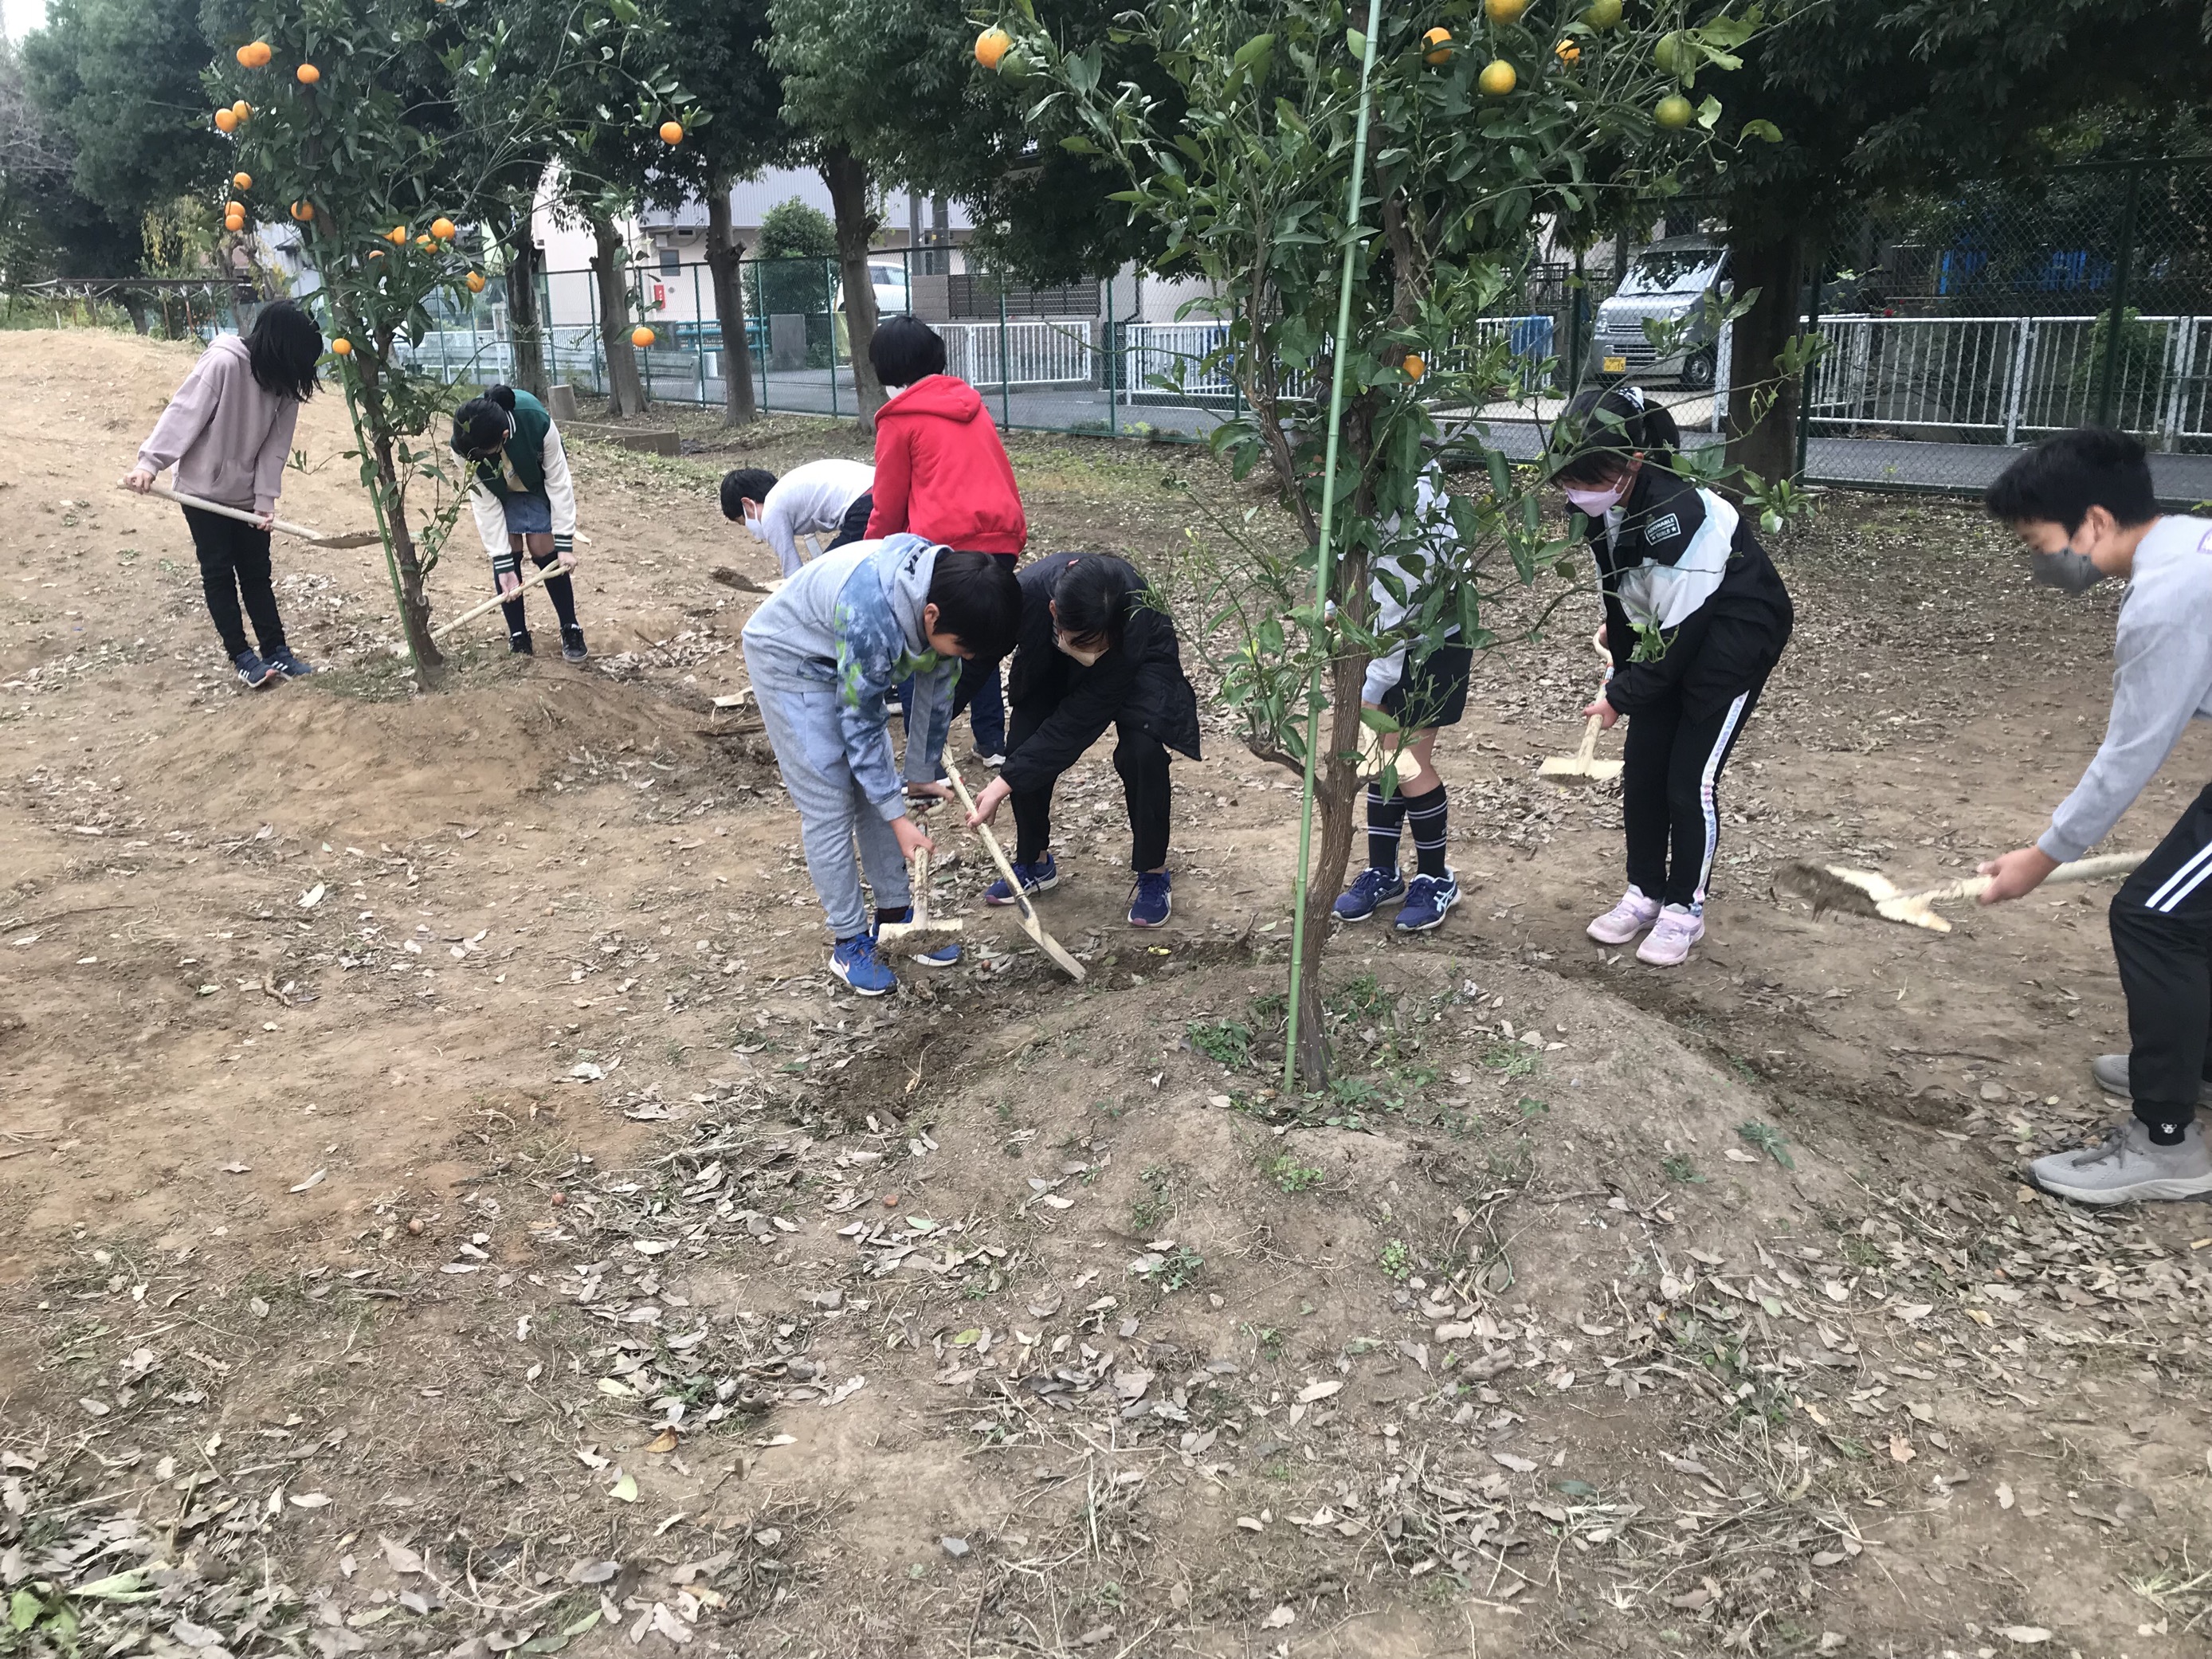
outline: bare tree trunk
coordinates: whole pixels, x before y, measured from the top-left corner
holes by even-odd
[[[1776,241],[1729,244],[1729,263],[1736,294],[1759,290],[1751,308],[1734,323],[1730,371],[1729,461],[1770,482],[1795,476],[1799,383],[1795,377],[1778,381],[1778,360],[1798,330],[1805,264],[1802,239],[1792,234]]]
[[[430,631],[430,608],[424,588],[425,574],[405,516],[404,486],[396,464],[393,432],[380,385],[379,368],[392,347],[389,336],[379,341],[379,353],[356,353],[362,391],[353,406],[357,432],[365,436],[374,462],[380,528],[385,536],[398,592],[399,617],[421,683],[427,690],[442,683],[445,659]]]
[[[1334,927],[1334,907],[1352,856],[1356,830],[1356,812],[1366,793],[1355,771],[1360,738],[1359,697],[1366,665],[1364,657],[1344,656],[1333,662],[1328,672],[1328,748],[1316,758],[1316,808],[1321,832],[1317,860],[1309,873],[1299,1001],[1297,1076],[1305,1087],[1315,1090],[1327,1085],[1331,1070],[1325,1010],[1323,963]],[[1359,573],[1361,592],[1365,588],[1364,560]]]
[[[611,220],[594,215],[590,220],[596,246],[592,265],[599,300],[599,327],[607,368],[611,416],[617,418],[642,415],[646,405],[635,352],[630,338],[631,323],[626,267],[621,257],[622,242]]]
[[[845,315],[848,325],[860,427],[872,433],[875,414],[885,399],[867,354],[876,325],[877,312],[868,267],[868,252],[877,223],[869,208],[866,167],[842,145],[825,150],[818,169],[832,198]]]
[[[734,237],[730,204],[730,179],[718,178],[710,181],[708,203],[708,222],[706,250],[722,349],[723,379],[726,390],[725,424],[732,426],[747,425],[758,416],[740,272],[744,247]]]
[[[515,384],[543,402],[548,395],[549,384],[537,289],[540,255],[535,242],[532,209],[526,204],[509,228],[507,245],[507,301]]]

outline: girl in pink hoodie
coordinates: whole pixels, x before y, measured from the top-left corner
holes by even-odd
[[[313,672],[289,648],[273,592],[269,532],[301,403],[313,394],[324,342],[315,321],[295,302],[280,300],[264,307],[246,337],[220,336],[210,343],[171,401],[122,483],[143,495],[163,470],[174,465],[176,489],[258,515],[253,525],[188,506],[183,509],[194,542],[210,613],[241,680],[256,689]],[[251,617],[260,649],[258,653],[247,644],[244,617]]]

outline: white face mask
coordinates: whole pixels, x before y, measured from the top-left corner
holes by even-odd
[[[754,540],[761,542],[765,540],[764,532],[758,514],[749,513],[744,515],[743,522]]]
[[[1628,483],[1625,482],[1609,488],[1589,489],[1567,488],[1564,492],[1572,506],[1591,519],[1597,519],[1622,501],[1627,494]]]
[[[1080,650],[1070,644],[1065,636],[1055,631],[1054,642],[1060,651],[1085,667],[1095,665],[1105,653],[1104,650]]]

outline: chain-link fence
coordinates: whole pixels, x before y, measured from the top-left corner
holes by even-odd
[[[2093,420],[2127,427],[2150,444],[2162,497],[2185,504],[2212,497],[2212,164],[2165,162],[2075,168],[1891,204],[1829,234],[1814,252],[1802,318],[1824,348],[1799,393],[1803,471],[1812,481],[1938,490],[1978,490],[2025,442]],[[958,247],[873,252],[868,276],[879,314],[912,312],[945,337],[949,369],[975,384],[1004,427],[1166,439],[1198,439],[1241,408],[1241,393],[1219,351],[1225,331],[1191,307],[1205,291],[1127,268],[1112,278],[1046,289],[1005,283],[969,265]],[[1514,372],[1480,406],[1439,410],[1449,423],[1479,422],[1509,454],[1534,455],[1545,428],[1577,386],[1631,378],[1670,404],[1692,444],[1725,439],[1734,331],[1700,320],[1733,290],[1723,226],[1677,201],[1655,208],[1654,235],[1580,258],[1539,249],[1481,333],[1508,343]],[[645,321],[656,338],[638,357],[649,399],[720,405],[733,362],[742,357],[762,410],[849,416],[857,407],[840,268],[834,259],[748,261],[741,267],[746,336],[742,353],[726,350],[706,267],[674,252],[625,273],[617,331]],[[592,272],[556,270],[540,278],[538,300],[550,378],[597,395],[607,386],[602,305]],[[508,307],[496,283],[470,313],[448,315],[415,350],[451,380],[493,380],[513,373]]]

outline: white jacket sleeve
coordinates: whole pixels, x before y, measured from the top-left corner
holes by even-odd
[[[550,507],[551,532],[557,538],[574,538],[577,520],[574,492],[558,428],[549,423],[541,456],[544,487]]]
[[[471,468],[470,503],[481,538],[496,569],[512,569],[516,568],[514,555],[511,550],[503,504],[474,475]]]

